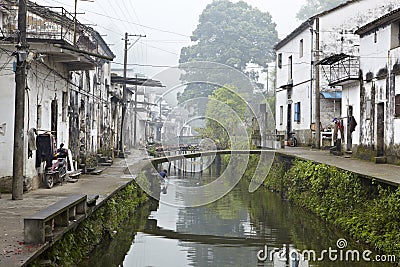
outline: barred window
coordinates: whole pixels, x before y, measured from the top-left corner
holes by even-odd
[[[395,97],[395,117],[400,117],[400,94],[397,94]]]
[[[300,102],[296,102],[298,103],[295,103],[295,110],[294,117],[294,121],[300,123],[301,112],[300,108],[301,110],[300,106]]]

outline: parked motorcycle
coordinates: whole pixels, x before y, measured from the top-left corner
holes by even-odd
[[[48,189],[52,188],[56,183],[61,183],[61,186],[64,181],[65,181],[67,174],[67,165],[66,158],[58,158],[52,160],[52,164],[50,167],[46,167],[44,174],[44,182]]]

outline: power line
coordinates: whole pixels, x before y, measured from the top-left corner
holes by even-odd
[[[191,36],[187,35],[171,31],[149,26],[144,25],[140,23],[130,22],[132,21],[123,20],[118,18],[92,11],[84,9],[80,9],[86,12],[90,13],[104,17],[115,20],[121,22],[125,22],[134,25],[141,26],[141,27],[157,31],[167,33],[185,37],[189,37]],[[50,1],[64,5],[66,5],[65,3],[55,0],[50,0]],[[66,6],[70,6],[71,8],[71,4]],[[47,0],[43,0],[45,1]]]
[[[141,22],[138,16],[132,3],[132,1],[128,1],[129,5],[130,5],[135,16],[138,22],[141,24]],[[145,31],[142,29],[143,33],[143,35],[147,35]]]
[[[181,55],[175,52],[170,51],[154,46],[147,44],[145,44],[141,41],[139,41],[140,44],[145,45],[152,48],[165,52],[176,55],[180,56],[178,55]]]

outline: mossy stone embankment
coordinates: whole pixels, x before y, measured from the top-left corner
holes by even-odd
[[[400,188],[378,183],[373,180],[364,178],[351,172],[342,170],[338,168],[305,160],[295,160],[290,164],[283,161],[276,160],[263,184],[270,189],[279,192],[290,201],[311,211],[327,221],[346,231],[353,237],[372,246],[378,250],[388,254],[400,255]]]
[[[31,263],[29,266],[42,266],[43,261],[49,266],[75,266],[80,262],[98,245],[106,238],[110,238],[117,233],[127,219],[132,216],[137,208],[148,201],[148,197],[141,188],[137,185],[134,180],[121,190],[117,192],[106,200],[102,206],[92,211],[90,215],[75,229],[71,230],[52,246]]]

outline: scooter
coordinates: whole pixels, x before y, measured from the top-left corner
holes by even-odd
[[[61,186],[64,181],[65,181],[67,174],[67,165],[66,158],[57,158],[52,160],[52,164],[50,167],[46,167],[45,169],[44,176],[44,182],[48,189],[52,188],[56,183],[61,183]]]

